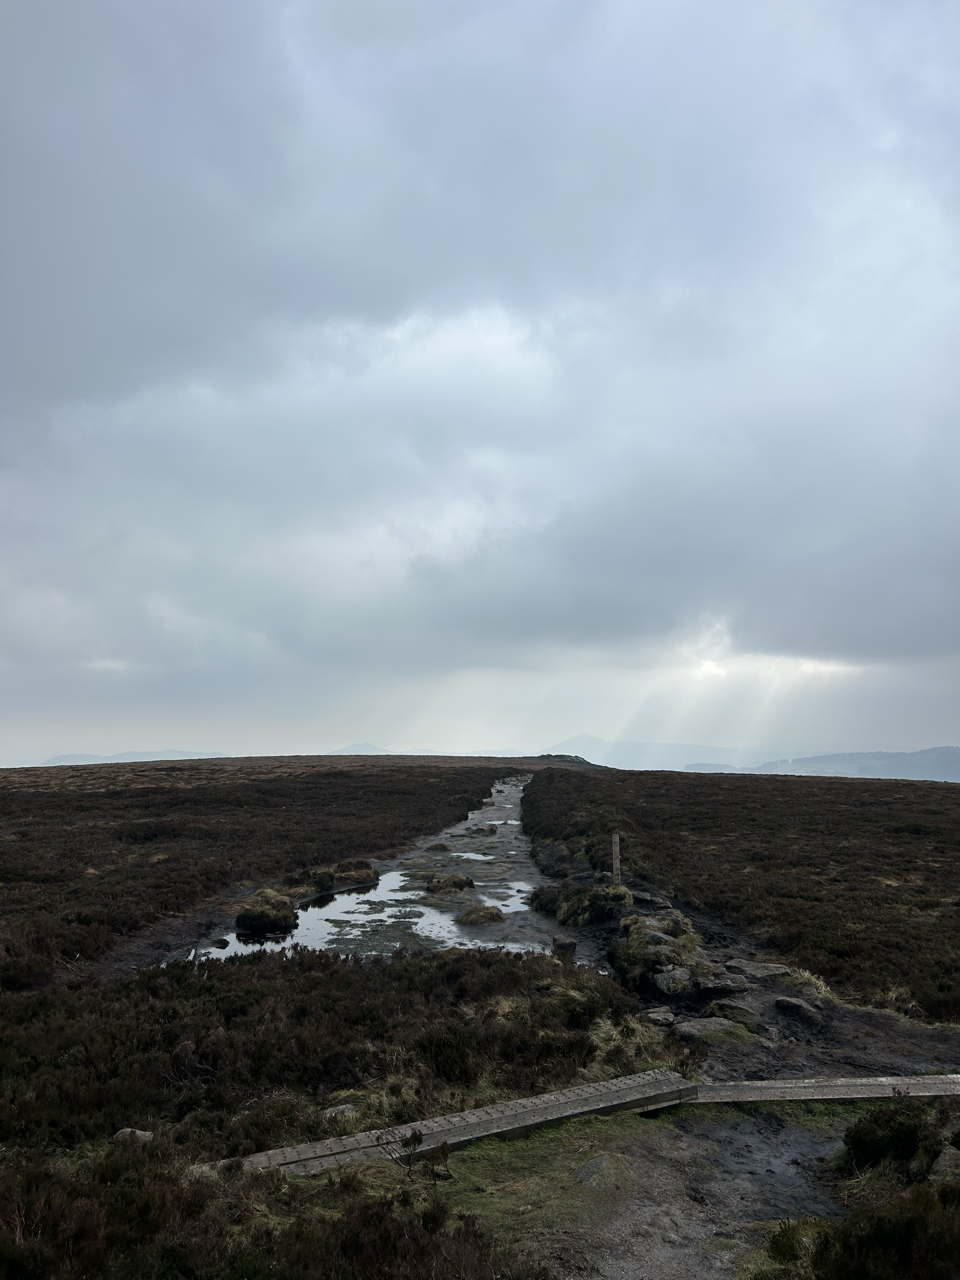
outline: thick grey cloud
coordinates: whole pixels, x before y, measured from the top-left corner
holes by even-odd
[[[958,658],[956,499],[960,273],[956,166],[960,17],[946,3],[803,2],[780,12],[763,3],[479,2],[169,2],[11,0],[0,17],[0,139],[6,195],[1,205],[0,418],[3,428],[0,660],[10,708],[5,758],[176,744],[230,750],[316,749],[356,739],[457,748],[500,740],[535,747],[586,729],[605,737],[919,746],[956,737]]]

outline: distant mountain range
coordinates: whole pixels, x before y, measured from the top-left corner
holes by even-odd
[[[687,770],[699,772],[732,772],[758,774],[785,774],[805,776],[833,776],[922,780],[960,782],[960,747],[943,746],[908,752],[847,752],[768,761],[752,767],[738,767],[721,762],[689,764]]]
[[[142,761],[203,759],[224,758],[223,754],[206,752],[202,753],[171,749],[163,751],[134,751],[105,756],[86,754],[76,754],[60,755],[41,762],[41,766],[137,762]]]

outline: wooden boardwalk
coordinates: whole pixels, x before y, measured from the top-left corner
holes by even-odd
[[[260,1153],[244,1159],[245,1169],[281,1168],[287,1172],[302,1175],[317,1174],[352,1161],[381,1157],[404,1157],[403,1142],[417,1133],[423,1136],[416,1153],[421,1156],[439,1150],[444,1143],[451,1151],[475,1140],[492,1136],[517,1137],[538,1127],[583,1114],[609,1114],[622,1110],[648,1111],[695,1099],[698,1087],[671,1071],[655,1070],[596,1084],[579,1086],[516,1101],[512,1101],[414,1123]]]
[[[898,1091],[921,1097],[938,1097],[960,1095],[960,1075],[925,1075],[904,1077],[779,1079],[775,1080],[713,1083],[702,1083],[697,1086],[697,1096],[693,1101],[700,1103],[721,1103],[788,1100],[815,1100],[830,1101],[850,1099],[893,1097]]]
[[[651,1111],[683,1103],[731,1103],[794,1100],[828,1101],[890,1097],[899,1092],[928,1098],[960,1095],[960,1075],[819,1079],[789,1079],[695,1084],[670,1071],[656,1070],[596,1084],[586,1085],[386,1129],[368,1131],[255,1154],[244,1159],[245,1170],[276,1168],[302,1176],[315,1175],[361,1159],[388,1158],[404,1160],[436,1152],[445,1144],[450,1151],[486,1137],[518,1137],[538,1127],[585,1114],[611,1114],[622,1110]],[[416,1147],[403,1146],[418,1135]]]

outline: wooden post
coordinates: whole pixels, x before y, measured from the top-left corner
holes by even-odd
[[[614,832],[612,836],[612,868],[613,884],[617,886],[621,884],[620,853],[620,840],[619,833]]]

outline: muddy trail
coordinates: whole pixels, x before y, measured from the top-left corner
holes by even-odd
[[[856,1104],[837,1103],[810,1109],[796,1104],[687,1106],[644,1125],[608,1118],[599,1162],[581,1171],[585,1196],[620,1168],[630,1189],[599,1207],[593,1228],[545,1240],[559,1274],[636,1280],[734,1274],[745,1251],[760,1244],[766,1226],[784,1217],[835,1216],[843,1211],[817,1172],[836,1151]],[[533,850],[519,823],[524,776],[500,781],[482,807],[460,822],[374,863],[378,883],[299,903],[297,929],[279,938],[253,940],[238,936],[233,921],[239,907],[262,887],[250,884],[188,916],[161,924],[112,954],[97,970],[104,979],[176,959],[209,958],[298,945],[360,955],[458,946],[550,951],[559,933],[576,942],[576,962],[608,971],[607,952],[622,933],[618,919],[573,930],[530,908],[530,895],[541,885],[592,883],[594,877],[553,845]],[[696,948],[684,961],[695,971],[686,985],[670,978],[681,967],[668,958],[637,993],[643,1015],[687,1044],[699,1046],[701,1081],[916,1074],[960,1071],[960,1027],[925,1025],[892,1013],[858,1007],[835,998],[821,985],[757,950],[756,942],[682,900],[668,900],[650,883],[627,878],[635,903],[622,911],[640,915],[654,934],[683,916],[695,930]],[[496,907],[500,918],[473,925],[462,920],[472,909]]]

